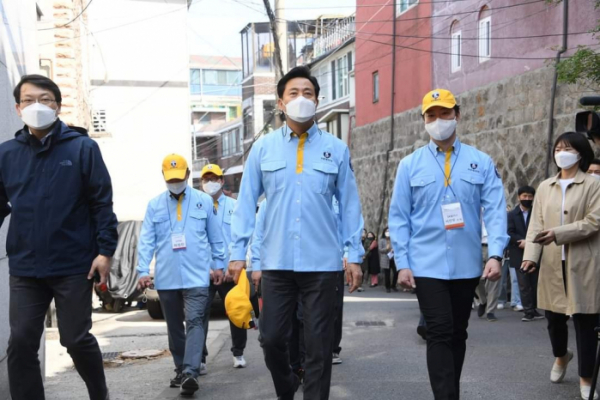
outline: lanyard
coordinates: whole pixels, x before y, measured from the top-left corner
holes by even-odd
[[[453,171],[459,158],[461,148],[459,148],[456,158],[450,170],[450,174],[447,177],[444,168],[440,165],[439,161],[429,146],[427,146],[429,151],[434,158],[438,167],[439,167],[442,172],[444,176],[445,182],[446,184],[450,189],[455,198],[457,198],[457,197],[453,189],[452,190],[451,181],[452,171]],[[447,188],[444,190],[446,191],[448,189]]]
[[[173,227],[170,213],[169,204],[169,200],[170,194],[166,199],[167,204],[167,208],[169,219],[171,233],[173,233]],[[187,217],[189,216],[189,212],[191,203],[191,198],[190,198],[187,211],[185,215],[183,228],[183,232],[185,232],[185,228],[187,221]],[[181,194],[181,200],[183,203],[184,195],[185,197],[185,192]],[[179,203],[179,198],[178,201]]]

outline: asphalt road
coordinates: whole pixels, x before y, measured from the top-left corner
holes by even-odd
[[[334,367],[330,399],[362,399],[367,400],[396,399],[433,400],[428,378],[425,357],[426,344],[416,333],[419,311],[415,296],[405,293],[386,294],[382,288],[375,288],[359,294],[348,295],[346,299],[342,358],[344,364]],[[545,320],[528,323],[520,322],[522,314],[511,310],[498,310],[496,323],[481,319],[473,312],[470,326],[467,356],[462,378],[462,399],[510,400],[553,399],[579,399],[579,391],[576,361],[571,365],[564,384],[555,385],[550,382],[549,376],[553,361]],[[243,370],[233,370],[229,341],[225,344],[211,365],[209,374],[201,379],[201,389],[197,395],[198,399],[274,399],[275,395],[270,375],[264,364],[261,350],[257,342],[258,335],[254,331],[250,333],[246,356],[249,366]],[[387,326],[356,327],[357,321],[383,321]],[[574,335],[571,334],[571,348],[575,349]],[[302,399],[301,392],[295,397]]]
[[[407,293],[386,294],[383,288],[374,288],[364,292],[346,296],[342,359],[344,364],[333,367],[333,379],[330,399],[386,400],[391,399],[433,400],[428,379],[425,356],[426,344],[416,333],[419,311],[415,296]],[[466,361],[462,379],[461,400],[483,399],[490,400],[579,399],[579,391],[576,358],[571,365],[564,383],[557,385],[550,383],[549,376],[553,361],[545,321],[526,323],[519,321],[522,314],[508,310],[497,311],[498,322],[489,322],[472,313]],[[211,400],[276,399],[270,375],[264,364],[257,331],[249,331],[249,338],[245,356],[248,363],[247,369],[236,370],[232,368],[231,342],[226,320],[212,322],[210,336],[209,374],[200,378],[200,390],[193,398]],[[106,369],[112,400],[178,400],[178,390],[168,388],[168,383],[173,374],[173,365],[169,357]],[[146,312],[133,312],[94,327],[104,352],[134,349],[167,349],[166,329],[162,321],[149,321]],[[74,370],[64,367],[48,378],[46,383],[48,400],[85,399],[85,386]],[[69,361],[65,351],[59,354],[59,349],[46,359],[49,364]],[[358,321],[382,321],[384,326],[356,326]],[[571,325],[571,349],[576,348]],[[300,391],[295,398],[303,399]]]

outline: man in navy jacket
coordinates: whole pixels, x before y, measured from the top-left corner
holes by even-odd
[[[9,261],[10,285],[9,317],[11,332],[8,350],[8,371],[12,400],[44,400],[44,391],[38,353],[46,313],[51,301],[55,301],[61,343],[72,357],[75,367],[87,385],[90,400],[107,400],[108,394],[100,349],[94,336],[90,334],[92,305],[91,299],[94,276],[102,283],[106,282],[110,268],[111,260],[117,245],[117,221],[113,210],[111,180],[97,144],[89,138],[85,129],[69,127],[58,119],[62,101],[60,89],[54,82],[40,75],[26,75],[14,89],[17,112],[26,126],[15,134],[15,138],[0,145],[0,226],[10,213],[11,217],[6,246]]]

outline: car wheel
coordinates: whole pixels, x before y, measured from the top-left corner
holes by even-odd
[[[149,300],[146,304],[148,312],[151,318],[157,320],[164,319],[164,317],[160,302],[161,301],[157,301]]]

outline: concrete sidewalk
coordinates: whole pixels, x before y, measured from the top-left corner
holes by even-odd
[[[120,314],[93,313],[94,325],[92,332],[98,340],[103,354],[124,352],[134,350],[165,350],[164,356],[147,360],[126,361],[122,364],[113,366],[109,363],[105,364],[105,369],[112,400],[153,399],[170,399],[178,397],[178,389],[169,390],[168,398],[159,396],[169,386],[169,381],[174,375],[174,365],[168,349],[168,336],[165,322],[152,320],[146,311],[135,310]],[[55,328],[47,331],[46,348],[46,400],[79,400],[87,398],[87,391],[83,382],[73,367],[73,363],[65,348],[60,345],[58,333]],[[227,319],[211,320],[207,343],[210,354],[208,360],[209,364],[230,338],[229,325]]]

